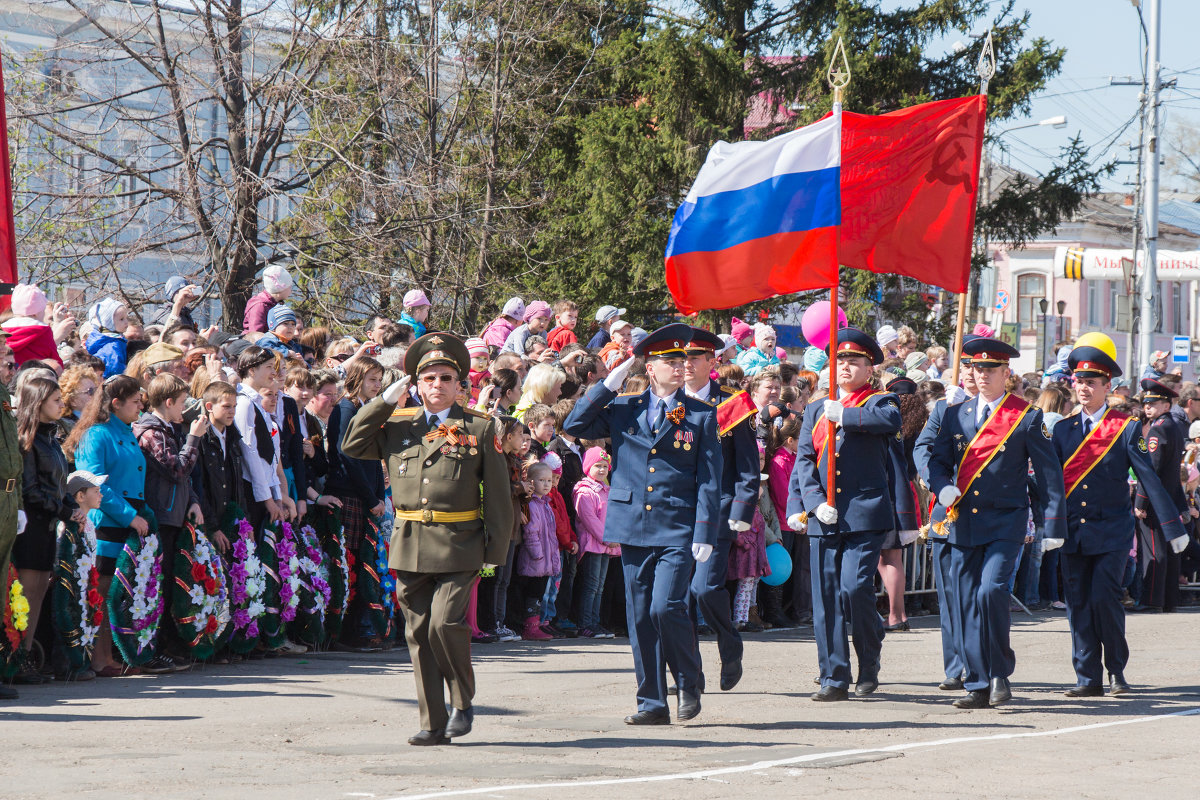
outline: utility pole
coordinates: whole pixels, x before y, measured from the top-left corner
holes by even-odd
[[[1158,205],[1159,201],[1159,126],[1161,0],[1149,0],[1148,65],[1147,79],[1149,91],[1145,109],[1145,118],[1147,132],[1144,155],[1145,175],[1144,203],[1145,255],[1142,271],[1140,329],[1140,363],[1130,377],[1140,374],[1141,368],[1148,364],[1153,350],[1153,339],[1157,324],[1156,303],[1159,292],[1157,272]]]

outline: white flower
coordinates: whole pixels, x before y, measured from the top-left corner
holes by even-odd
[[[296,556],[292,556],[288,562],[288,567],[291,572],[294,573],[300,569],[300,561]]]
[[[244,564],[248,576],[254,576],[258,575],[261,569],[261,562],[256,555],[251,554],[246,557]]]
[[[206,597],[205,591],[203,585],[197,584],[193,586],[189,592],[189,599],[192,605],[197,606],[205,603]]]
[[[247,612],[252,619],[256,619],[262,616],[265,612],[265,607],[264,603],[257,601],[252,601],[247,608]]]
[[[146,617],[150,610],[147,600],[144,595],[139,594],[133,598],[131,609],[133,618],[139,620]]]

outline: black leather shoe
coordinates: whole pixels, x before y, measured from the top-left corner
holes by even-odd
[[[442,730],[434,731],[421,730],[415,735],[408,739],[408,744],[416,746],[423,746],[444,745],[450,743],[450,738],[446,736]]]
[[[855,688],[855,696],[864,697],[870,695],[878,689],[879,685],[878,677],[880,668],[879,662],[876,662],[869,666],[860,666],[859,678]]]
[[[812,701],[825,702],[834,702],[847,700],[849,696],[848,690],[845,688],[827,685],[811,695]]]
[[[989,702],[991,706],[997,706],[1007,702],[1012,699],[1011,689],[1007,678],[991,678],[990,687],[990,695]]]
[[[1109,695],[1118,695],[1130,692],[1131,688],[1122,675],[1118,674],[1110,674]]]
[[[1079,684],[1065,691],[1064,694],[1066,697],[1073,698],[1096,697],[1103,696],[1104,692],[1102,686],[1092,686],[1084,684]]]
[[[445,730],[445,735],[450,738],[456,738],[464,736],[471,732],[474,715],[473,706],[464,710],[454,708],[451,712],[447,726]]]
[[[961,690],[963,687],[963,682],[961,678],[957,677],[953,678],[945,678],[938,686],[939,689],[945,691]]]
[[[722,664],[720,680],[720,689],[723,691],[730,691],[736,686],[743,676],[742,660],[740,658],[727,664]]]
[[[625,724],[638,726],[647,725],[670,725],[670,713],[664,710],[660,712],[640,711],[633,715],[628,716],[624,718]]]
[[[681,721],[691,720],[697,716],[701,710],[700,694],[685,691],[681,691],[679,695],[677,714],[677,719]]]
[[[963,709],[981,709],[988,708],[989,704],[989,692],[986,690],[976,690],[968,692],[967,696],[961,697],[954,701],[953,705],[958,708]]]

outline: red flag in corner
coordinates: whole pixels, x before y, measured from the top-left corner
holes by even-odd
[[[843,266],[880,273],[901,274],[956,293],[967,291],[987,97],[978,95],[966,98],[928,103],[877,116],[844,112],[843,119],[841,194],[842,220],[838,259]]]
[[[18,281],[12,189],[8,146],[7,123],[2,65],[0,65],[0,312],[10,308],[12,290]]]

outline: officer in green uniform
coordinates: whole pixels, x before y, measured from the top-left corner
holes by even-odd
[[[17,535],[25,526],[21,492],[23,459],[19,446],[15,413],[11,398],[6,386],[11,378],[13,353],[7,344],[8,332],[0,328],[0,619],[6,619],[9,612],[7,586],[12,551]],[[0,700],[18,698],[18,693],[11,687],[0,685]]]
[[[353,458],[386,460],[396,513],[389,563],[397,578],[399,603],[405,615],[407,639],[417,685],[422,730],[408,740],[413,745],[441,745],[472,730],[475,683],[470,657],[470,631],[465,619],[472,581],[483,566],[501,564],[506,560],[513,519],[508,467],[497,442],[493,418],[455,404],[460,380],[467,380],[471,361],[464,341],[448,333],[430,333],[418,339],[405,353],[405,376],[360,410],[349,423],[341,450]],[[397,402],[405,395],[412,375],[424,406],[396,409]],[[449,685],[452,713],[446,714],[444,685]]]

